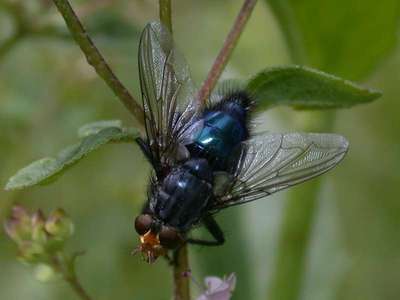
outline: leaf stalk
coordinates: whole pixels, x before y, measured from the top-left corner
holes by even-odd
[[[197,97],[197,101],[199,101],[200,106],[203,106],[206,100],[215,86],[229,60],[238,41],[256,4],[258,0],[245,0],[238,14],[230,31],[227,36],[225,41],[218,55],[213,64],[213,65],[199,91]]]
[[[81,49],[90,65],[94,68],[97,73],[106,83],[109,87],[131,113],[135,118],[137,125],[142,129],[144,122],[144,116],[142,108],[122,83],[116,76],[111,69],[100,52],[95,45],[83,26],[70,4],[67,0],[53,0],[53,2],[62,16],[72,36]]]

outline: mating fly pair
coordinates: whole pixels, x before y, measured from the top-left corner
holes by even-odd
[[[146,26],[141,36],[139,50],[139,72],[142,95],[146,134],[146,138],[137,140],[138,144],[153,168],[148,194],[148,199],[141,214],[135,219],[135,228],[140,237],[140,244],[135,251],[141,252],[148,262],[154,262],[156,258],[186,243],[214,246],[224,244],[224,235],[213,217],[215,213],[225,208],[259,199],[322,174],[332,168],[342,160],[348,148],[348,143],[342,136],[330,134],[297,133],[279,134],[273,133],[249,134],[250,113],[254,104],[249,93],[244,90],[231,90],[224,94],[211,97],[218,99],[209,102],[206,108],[200,108],[195,98],[195,89],[191,80],[188,67],[184,59],[175,49],[172,38],[167,29],[157,22],[152,22]],[[212,236],[213,240],[204,240],[194,239],[188,236],[189,231],[198,224],[203,224]]]

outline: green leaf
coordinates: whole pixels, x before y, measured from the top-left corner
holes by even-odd
[[[90,123],[84,125],[78,129],[78,136],[81,138],[94,134],[96,134],[103,129],[108,128],[118,128],[122,130],[123,129],[121,120],[100,120],[102,121],[98,121]]]
[[[279,105],[285,105],[294,107],[300,109],[316,109],[339,108],[344,108],[373,101],[382,95],[380,92],[373,90],[364,88],[351,82],[326,73],[309,68],[297,66],[288,66],[286,67],[276,67],[267,69],[259,73],[249,81],[247,86],[248,90],[254,94],[258,104],[257,109],[261,111]]]
[[[133,142],[138,135],[138,131],[131,129],[124,129],[112,127],[101,129],[97,133],[86,136],[79,144],[70,146],[60,152],[56,158],[49,157],[41,159],[32,163],[26,167],[17,172],[14,176],[10,178],[5,188],[7,190],[13,190],[25,188],[40,184],[43,185],[54,181],[70,167],[74,165],[93,151],[110,142]]]
[[[323,3],[319,0],[300,1],[296,0],[265,0],[272,10],[281,28],[283,34],[286,39],[294,63],[307,65],[354,80],[364,78],[378,66],[396,46],[398,38],[397,34],[400,20],[400,0],[385,0],[378,2],[374,0],[357,1],[353,0],[324,0]]]

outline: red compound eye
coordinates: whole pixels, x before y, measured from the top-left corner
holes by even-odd
[[[147,214],[141,214],[143,215],[139,215],[135,220],[135,229],[139,235],[143,235],[150,230],[153,220],[152,216]]]
[[[159,234],[159,236],[160,244],[164,247],[170,249],[174,249],[180,245],[183,241],[183,240],[179,232],[172,228],[171,227],[163,226]]]

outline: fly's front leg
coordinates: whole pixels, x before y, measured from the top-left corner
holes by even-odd
[[[224,244],[225,240],[224,235],[221,229],[218,224],[212,216],[206,216],[202,221],[206,228],[215,240],[211,240],[191,239],[192,238],[187,239],[187,243],[194,244],[208,246],[218,246]]]

